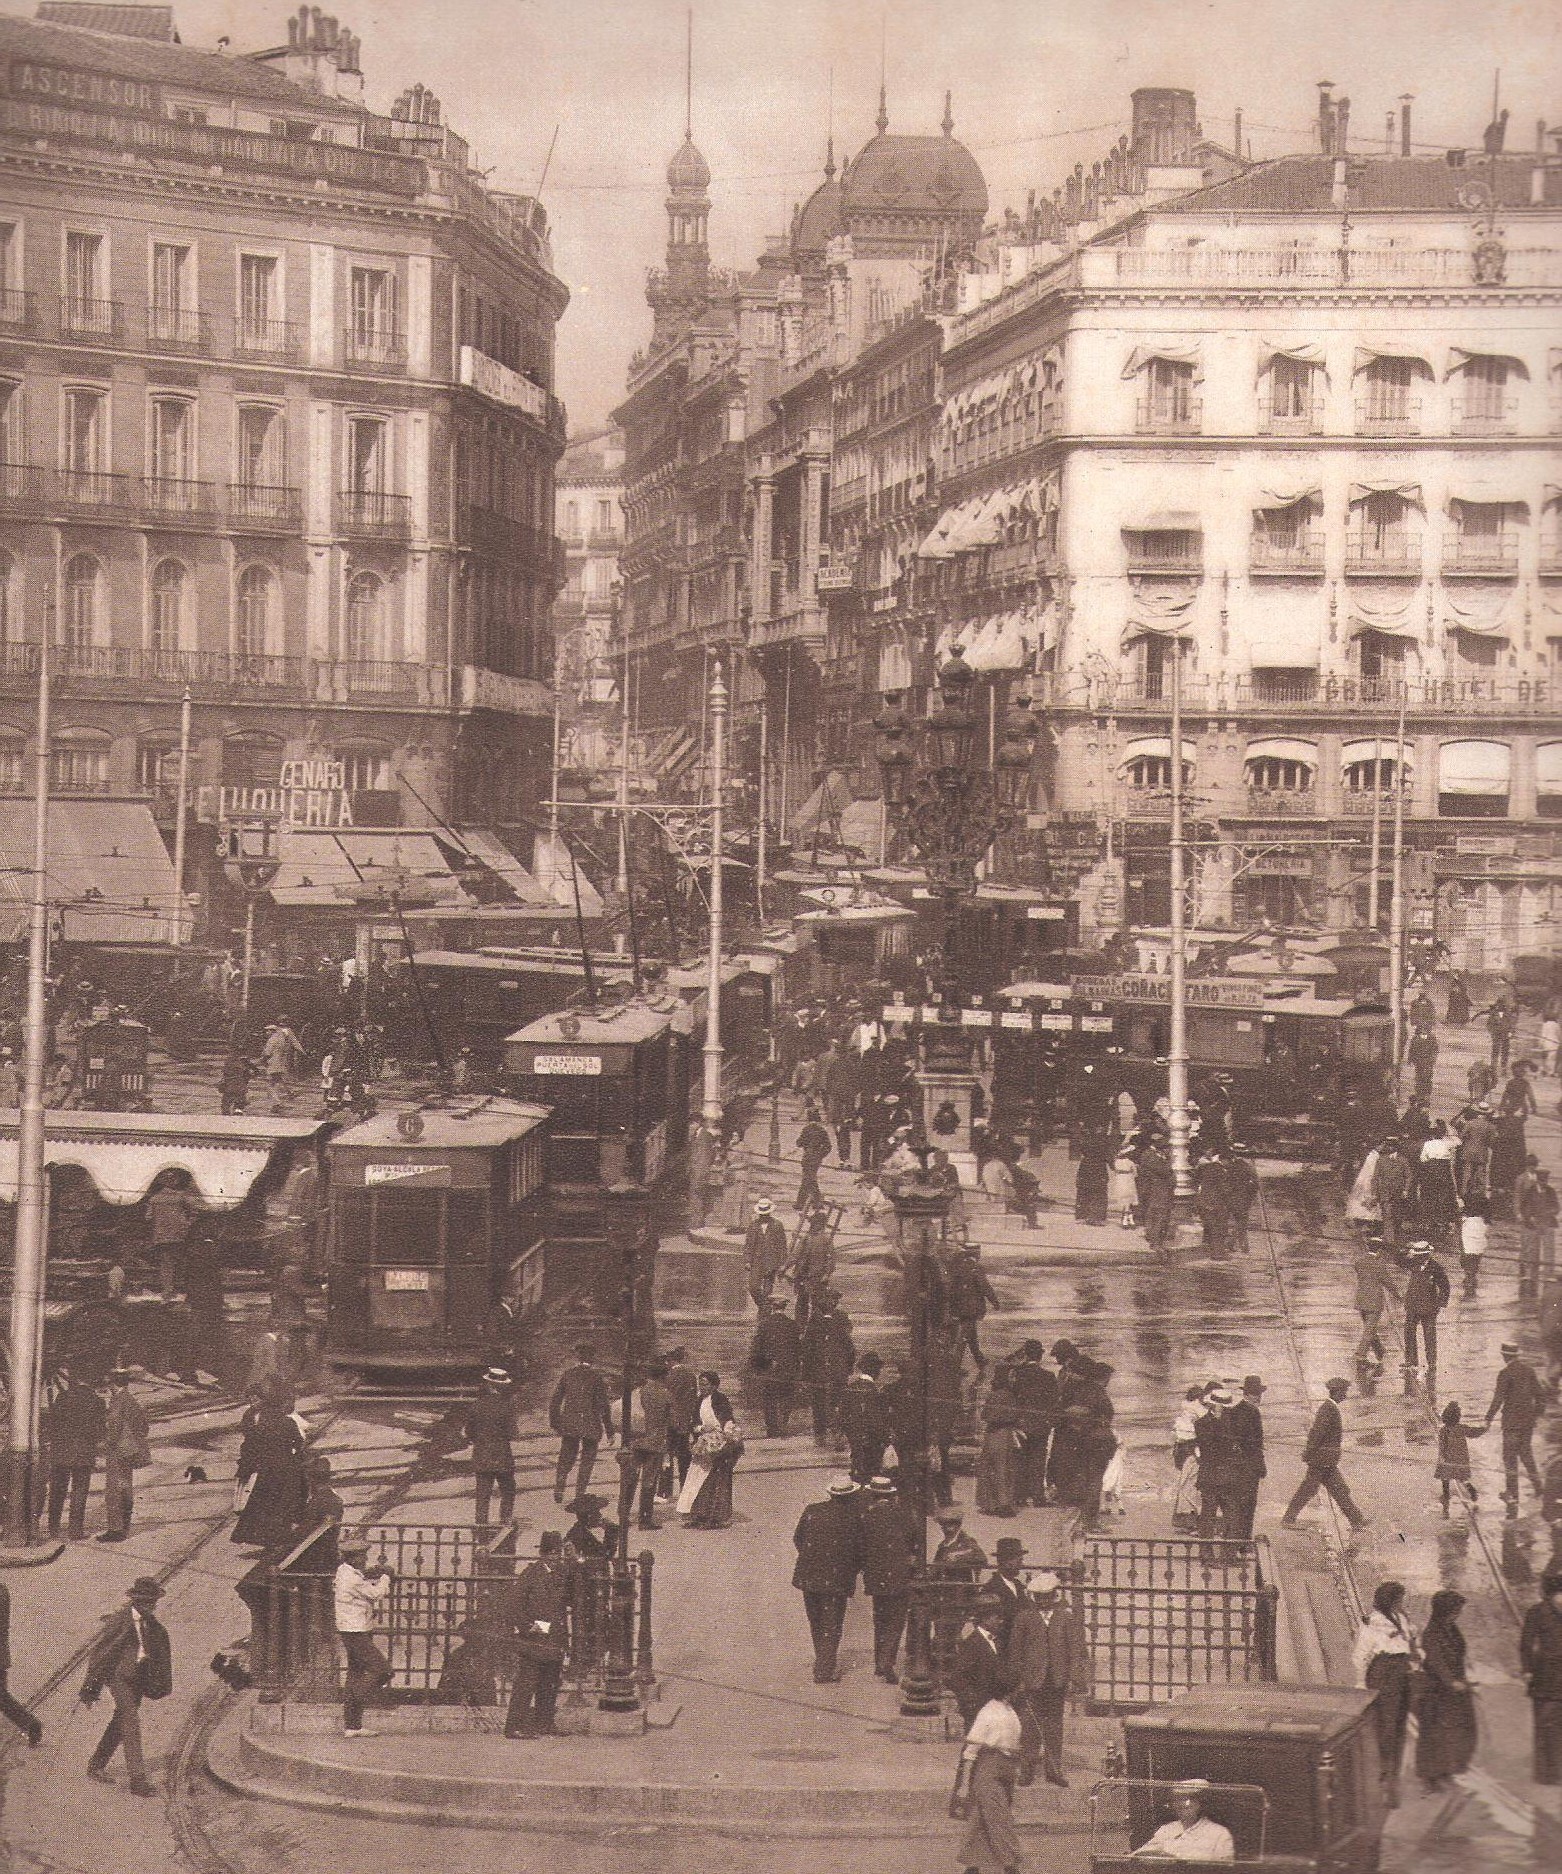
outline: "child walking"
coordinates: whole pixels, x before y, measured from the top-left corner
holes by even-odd
[[[1469,1438],[1483,1435],[1488,1428],[1485,1424],[1469,1425],[1463,1422],[1459,1402],[1450,1402],[1443,1410],[1438,1436],[1438,1460],[1434,1474],[1441,1482],[1442,1513],[1446,1517],[1450,1514],[1451,1486],[1457,1482],[1463,1486],[1472,1509],[1476,1506],[1477,1490],[1471,1481]]]

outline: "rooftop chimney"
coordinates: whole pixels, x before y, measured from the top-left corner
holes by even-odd
[[[1325,156],[1334,154],[1334,129],[1332,95],[1333,81],[1318,81],[1320,149]]]
[[[1334,209],[1343,213],[1348,204],[1348,165],[1344,156],[1336,155],[1333,160],[1331,198]]]
[[[1401,139],[1400,154],[1406,159],[1412,155],[1411,128],[1411,106],[1414,94],[1402,94],[1400,100],[1400,129]]]
[[[1132,124],[1131,139],[1134,156],[1140,165],[1177,166],[1190,162],[1198,134],[1195,97],[1192,91],[1169,88],[1141,88],[1132,93]]]
[[[1544,206],[1546,183],[1546,139],[1547,127],[1544,120],[1538,120],[1536,130],[1535,159],[1531,170],[1530,199],[1532,206]]]
[[[1332,153],[1337,157],[1344,157],[1348,151],[1348,140],[1350,101],[1347,97],[1341,97],[1336,103],[1334,112],[1335,122],[1335,135]]]

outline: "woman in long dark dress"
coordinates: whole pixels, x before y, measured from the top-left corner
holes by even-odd
[[[1387,1807],[1398,1807],[1399,1782],[1410,1707],[1410,1675],[1417,1644],[1404,1611],[1406,1590],[1402,1582],[1385,1580],[1374,1591],[1372,1610],[1365,1618],[1357,1636],[1353,1656],[1360,1685],[1376,1694],[1373,1710],[1379,1745],[1380,1775]]]
[[[1456,1620],[1466,1598],[1452,1590],[1440,1590],[1432,1596],[1430,1616],[1421,1638],[1424,1680],[1416,1710],[1419,1729],[1416,1751],[1416,1770],[1429,1792],[1445,1790],[1453,1777],[1468,1769],[1475,1753],[1478,1737],[1474,1698],[1466,1673],[1468,1648]]]
[[[1092,1131],[1081,1141],[1081,1153],[1076,1176],[1076,1220],[1092,1224],[1103,1224],[1107,1221],[1109,1188],[1112,1152],[1108,1136]]]
[[[733,1518],[733,1475],[743,1448],[731,1402],[720,1388],[720,1375],[706,1370],[697,1376],[701,1394],[690,1469],[676,1508],[686,1516],[686,1527],[708,1529],[726,1528]]]
[[[308,1494],[308,1479],[302,1459],[304,1439],[293,1413],[273,1394],[253,1403],[242,1418],[237,1480],[241,1495],[248,1489],[230,1540],[238,1544],[271,1548],[287,1546],[302,1519]]]

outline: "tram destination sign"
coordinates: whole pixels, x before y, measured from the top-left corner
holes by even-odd
[[[1110,977],[1076,978],[1070,987],[1075,998],[1093,1001],[1170,1003],[1170,977],[1144,974],[1124,974]],[[1186,983],[1187,1004],[1191,1007],[1213,1007],[1260,1010],[1265,1006],[1262,990],[1255,985],[1235,982],[1225,979],[1195,979]]]
[[[554,1054],[537,1053],[533,1058],[531,1070],[536,1075],[599,1077],[603,1072],[603,1060],[601,1054]]]

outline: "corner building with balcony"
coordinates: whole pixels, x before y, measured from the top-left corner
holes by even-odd
[[[1365,923],[1374,796],[1382,825],[1381,923],[1389,920],[1388,848],[1396,785],[1405,789],[1408,929],[1449,941],[1456,964],[1481,971],[1553,945],[1562,884],[1562,735],[1558,353],[1553,344],[1562,292],[1562,165],[1544,151],[1488,157],[1351,156],[1342,118],[1324,101],[1321,154],[1238,165],[1212,180],[1187,93],[1137,93],[1131,200],[1108,162],[1071,234],[1042,243],[1019,279],[996,274],[945,332],[940,519],[922,550],[939,571],[941,630],[981,667],[1039,669],[1052,730],[1049,849],[1070,865],[1087,931],[1168,921],[1166,822],[1171,760],[1182,760],[1195,832],[1198,922],[1246,929],[1263,919],[1341,930]],[[1184,747],[1168,741],[1172,660],[1181,656]],[[1153,100],[1164,105],[1154,148],[1139,126]],[[1400,701],[1405,715],[1404,773],[1394,763]]]
[[[182,691],[193,695],[193,781],[200,818],[220,812],[221,790],[276,788],[285,762],[329,762],[355,824],[524,828],[545,792],[549,750],[554,465],[564,445],[564,412],[552,394],[555,329],[568,296],[552,271],[545,218],[535,201],[487,185],[430,93],[414,85],[382,116],[366,107],[356,36],[309,9],[286,21],[286,44],[252,53],[202,51],[175,42],[167,7],[77,7],[45,0],[37,20],[0,19],[0,639],[0,788],[24,789],[36,641],[50,622],[63,789],[145,797],[169,814]]]

